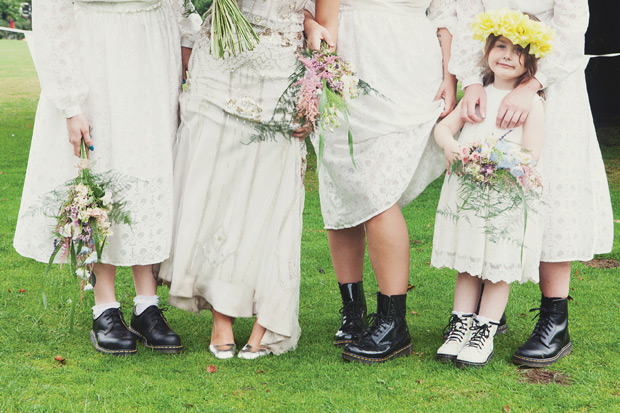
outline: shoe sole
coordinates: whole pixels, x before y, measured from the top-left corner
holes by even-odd
[[[143,343],[144,347],[166,354],[177,354],[183,351],[183,345],[177,346],[160,346],[150,345],[147,339],[131,327],[128,327],[129,331],[140,339]]]
[[[455,361],[457,357],[457,355],[440,354],[436,354],[435,359],[437,361],[445,363],[451,363]]]
[[[507,332],[508,328],[507,324],[503,324],[498,326],[495,334],[504,334]]]
[[[405,347],[396,351],[388,356],[384,358],[378,359],[374,359],[362,357],[354,354],[343,351],[341,357],[346,361],[352,361],[370,365],[375,364],[383,363],[386,361],[394,358],[407,356],[412,353],[412,344],[410,344]]]
[[[487,365],[489,361],[493,358],[494,354],[494,350],[491,353],[486,360],[487,361],[481,362],[472,362],[464,361],[456,359],[455,362],[456,367],[461,369],[470,368],[481,368]]]
[[[126,356],[133,355],[137,353],[137,349],[131,350],[117,350],[107,349],[99,346],[97,341],[96,336],[93,330],[91,330],[90,335],[91,342],[93,343],[94,347],[98,352],[109,355],[120,356]]]
[[[334,346],[339,347],[343,347],[347,345],[348,344],[353,343],[356,341],[354,340],[335,340],[333,343]]]
[[[572,342],[570,342],[565,346],[563,347],[557,355],[551,358],[545,359],[535,359],[517,356],[516,354],[512,356],[512,362],[517,365],[529,367],[534,367],[534,368],[547,366],[553,364],[562,358],[571,354],[572,350]]]

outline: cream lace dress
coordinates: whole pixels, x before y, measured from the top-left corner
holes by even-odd
[[[343,126],[326,135],[323,162],[319,172],[321,208],[326,229],[339,229],[353,227],[370,219],[397,203],[403,208],[422,192],[428,184],[438,177],[444,169],[441,152],[429,135],[443,108],[443,101],[433,101],[442,80],[442,57],[436,28],[445,27],[450,28],[456,24],[455,0],[341,0],[337,54],[349,62],[357,75],[386,97],[382,98],[372,94],[360,97],[350,102],[350,121],[354,144],[354,156],[357,167],[353,166],[349,153],[347,129]],[[313,136],[313,146],[318,149],[318,136]]]
[[[528,219],[524,234],[524,213],[521,207],[510,209],[495,217],[486,220],[469,210],[458,210],[464,201],[460,188],[460,181],[457,175],[446,175],[441,193],[435,222],[431,266],[439,268],[449,268],[495,282],[503,281],[509,283],[516,281],[523,283],[529,281],[537,283],[542,240],[542,218],[543,207],[538,199],[528,200]],[[508,131],[495,127],[495,116],[488,116],[483,122],[475,124],[465,124],[458,139],[460,143],[467,146],[492,136],[501,137],[514,148],[519,148],[522,140],[522,126]],[[500,90],[491,85],[485,88],[488,99],[487,114],[496,114],[503,98],[508,94],[510,90]],[[492,203],[507,206],[506,200],[494,198]],[[495,230],[505,230],[499,237]],[[535,99],[541,98],[536,95]]]
[[[181,0],[105,1],[35,0],[33,6],[37,66],[42,92],[37,112],[14,245],[21,255],[47,263],[53,250],[52,237],[55,221],[41,213],[43,196],[77,175],[77,161],[67,137],[66,118],[83,113],[91,123],[95,150],[91,152],[92,168],[96,171],[113,171],[122,174],[130,186],[124,197],[133,222],[132,226],[113,226],[113,232],[102,258],[103,262],[122,266],[151,264],[161,262],[169,255],[172,226],[172,149],[178,122],[178,100],[181,78],[180,44],[191,47],[194,34],[199,28],[200,16],[185,18]]]
[[[194,312],[212,308],[231,317],[249,317],[256,315],[259,323],[267,329],[261,344],[276,354],[295,349],[300,333],[298,319],[302,217],[304,198],[305,146],[297,139],[249,143],[256,124],[270,120],[277,100],[288,85],[288,77],[295,71],[297,50],[303,46],[303,8],[306,0],[239,0],[238,5],[259,34],[260,42],[253,51],[224,59],[216,59],[210,55],[209,21],[205,22],[205,27],[195,46],[190,64],[189,88],[181,97],[182,122],[178,132],[175,166],[175,228],[172,258],[163,263],[159,276],[170,285],[170,304]]]
[[[485,10],[501,8],[512,8],[531,13],[557,31],[554,53],[542,59],[536,77],[546,88],[546,129],[543,157],[544,200],[549,209],[544,220],[544,235],[541,261],[546,262],[561,262],[577,260],[590,260],[594,254],[611,252],[613,239],[613,218],[608,183],[592,119],[584,74],[587,59],[584,55],[584,36],[588,23],[588,0],[457,0],[459,27],[453,43],[450,69],[466,86],[482,82],[477,64],[482,56],[482,43],[473,40],[469,27],[474,16]]]

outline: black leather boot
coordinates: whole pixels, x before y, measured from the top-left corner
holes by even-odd
[[[335,335],[333,344],[336,346],[342,346],[359,340],[367,329],[366,317],[367,309],[362,281],[355,283],[351,283],[339,284],[340,291],[342,299],[343,306],[340,311],[342,315],[342,323]]]
[[[529,339],[521,346],[516,351],[512,357],[512,361],[516,364],[532,367],[538,367],[550,365],[554,363],[571,352],[572,344],[570,340],[568,329],[568,300],[565,298],[548,298],[543,296],[541,300],[541,307],[529,311],[540,311],[537,315],[538,321]]]
[[[136,345],[136,338],[129,330],[125,322],[122,314],[120,308],[112,308],[104,311],[98,318],[93,320],[93,328],[90,333],[91,340],[96,350],[104,354],[119,355],[132,355],[137,352]]]
[[[504,311],[499,321],[499,325],[497,326],[497,330],[495,334],[495,335],[502,334],[506,333],[508,328],[506,321],[506,315],[505,311]],[[480,306],[482,297],[484,290],[484,283],[481,284],[480,294],[477,306],[475,313],[479,315]]]
[[[406,306],[406,294],[389,296],[377,292],[377,313],[370,316],[373,320],[372,324],[359,341],[347,345],[342,352],[342,359],[359,362],[366,364],[382,363],[392,358],[411,354],[411,340],[405,318]]]
[[[151,305],[138,316],[133,311],[131,322],[130,331],[142,340],[145,347],[150,348],[165,353],[180,353],[183,349],[180,338],[172,329],[165,318],[162,310],[155,305]]]

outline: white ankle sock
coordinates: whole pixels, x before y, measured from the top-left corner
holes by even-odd
[[[499,324],[499,320],[492,320],[486,317],[478,315],[475,316],[479,324],[490,324],[491,322],[495,324]]]
[[[469,317],[474,315],[471,313],[466,313],[458,311],[453,311],[452,314],[456,315],[460,318],[463,318],[465,316]]]
[[[93,313],[93,319],[96,319],[105,311],[112,308],[120,308],[120,303],[118,302],[109,302],[111,303],[107,303],[96,305],[92,307]]]
[[[159,298],[156,294],[152,296],[136,296],[133,301],[134,301],[135,305],[134,311],[136,315],[140,315],[149,307],[153,305],[158,306]]]

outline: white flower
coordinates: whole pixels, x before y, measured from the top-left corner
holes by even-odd
[[[89,291],[94,289],[94,287],[89,283],[87,283],[84,287],[84,291]]]
[[[102,202],[104,206],[110,205],[113,201],[112,199],[112,195],[110,191],[107,191],[101,199]]]
[[[82,267],[83,268],[78,268],[75,272],[75,273],[80,279],[85,280],[85,281],[89,279],[90,275],[90,274],[86,269]]]

